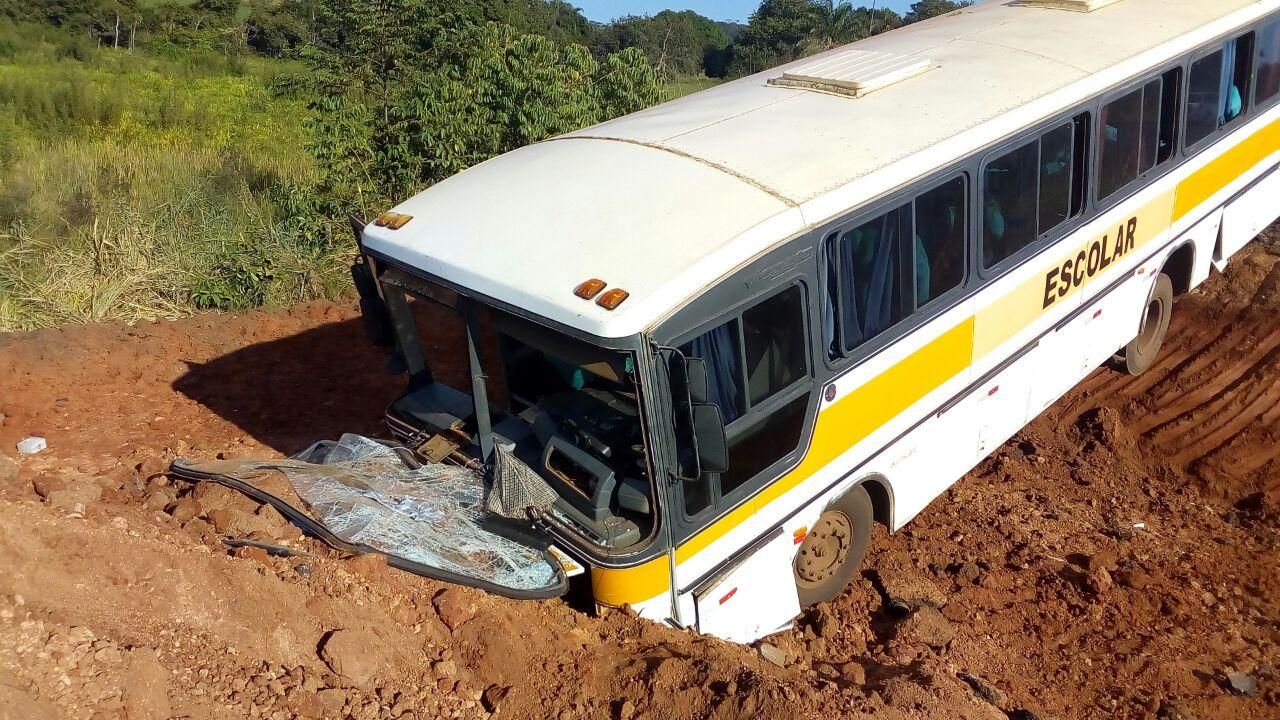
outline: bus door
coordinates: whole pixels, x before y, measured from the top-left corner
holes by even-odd
[[[679,553],[674,575],[683,623],[692,624],[685,609],[693,611],[700,631],[742,641],[782,628],[800,611],[790,561],[797,550],[790,531],[781,532],[780,521],[803,501],[803,491],[763,501],[761,491],[795,467],[807,450],[806,431],[816,414],[815,381],[811,361],[807,298],[804,285],[792,280],[767,291],[695,333],[670,354],[681,359],[671,373],[676,412],[677,459],[681,501],[676,509],[685,528],[700,528]]]

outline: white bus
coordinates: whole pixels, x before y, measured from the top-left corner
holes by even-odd
[[[1158,353],[1176,296],[1196,286],[1280,214],[1280,0],[1026,0],[983,3],[498,157],[436,185],[400,205],[361,231],[365,301],[375,321],[384,308],[411,382],[387,411],[391,429],[431,459],[480,465],[501,448],[546,478],[558,498],[523,529],[581,565],[597,604],[631,607],[647,618],[745,643],[786,626],[804,607],[838,596],[861,563],[873,522],[894,531],[1100,364],[1141,373]],[[449,388],[422,348],[467,338],[471,349],[468,387]],[[446,327],[438,307],[459,311],[464,332]]]

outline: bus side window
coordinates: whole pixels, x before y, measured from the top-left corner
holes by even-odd
[[[828,329],[831,357],[841,357],[897,324],[907,315],[901,287],[904,225],[909,225],[909,205],[888,212],[847,231],[830,236],[827,241],[829,313],[834,322]]]
[[[1161,165],[1173,158],[1176,147],[1180,116],[1183,69],[1179,67],[1168,71],[1162,77],[1163,84],[1161,100],[1156,165]]]
[[[914,203],[914,251],[915,308],[918,309],[963,283],[964,275],[967,218],[966,178],[961,176],[920,196]]]
[[[1245,113],[1250,93],[1252,74],[1254,34],[1248,33],[1226,43],[1222,48],[1192,64],[1188,102],[1186,147],[1194,146]]]
[[[1263,28],[1259,37],[1259,55],[1256,85],[1256,100],[1259,104],[1267,102],[1276,97],[1280,92],[1280,19]]]
[[[1101,135],[1100,140],[1099,199],[1105,199],[1137,178],[1140,170],[1141,150],[1144,144],[1154,145],[1154,138],[1144,140],[1145,131],[1154,126],[1143,123],[1146,89],[1140,88],[1116,99],[1102,108],[1100,116]],[[1158,104],[1159,84],[1157,80],[1155,92]]]
[[[989,162],[983,173],[983,220],[982,268],[990,269],[1040,240],[1067,221],[1084,211],[1087,175],[1090,114],[1082,113],[1061,125],[1051,128],[1035,139]]]
[[[1039,144],[1038,138],[994,160],[987,166],[984,175],[983,228],[984,268],[990,268],[1035,242],[1038,234],[1037,199]]]
[[[1251,94],[1252,72],[1254,49],[1254,33],[1249,33],[1227,43],[1226,49],[1229,60],[1227,69],[1231,73],[1226,79],[1226,97],[1222,112],[1222,125],[1228,124],[1246,112]]]
[[[705,360],[708,374],[708,399],[720,407],[726,426],[729,454],[728,470],[716,479],[708,478],[702,483],[685,484],[685,513],[692,517],[710,505],[715,497],[726,497],[798,447],[808,402],[809,377],[803,288],[796,284],[744,310],[741,315],[725,322],[682,346],[684,354]],[[718,483],[718,494],[711,489],[713,479]]]
[[[1222,85],[1223,73],[1223,51],[1219,50],[1193,63],[1190,70],[1186,138],[1186,147],[1194,146],[1217,130],[1219,126],[1218,110],[1223,101]]]
[[[1041,141],[1039,173],[1039,233],[1042,235],[1059,226],[1073,215],[1072,188],[1074,153],[1073,143],[1076,134],[1074,124],[1067,124],[1045,134]]]

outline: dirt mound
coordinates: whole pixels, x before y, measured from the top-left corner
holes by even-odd
[[[1139,379],[1101,369],[891,539],[878,531],[864,576],[839,599],[811,610],[763,652],[641,621],[620,611],[597,617],[579,597],[549,602],[510,601],[396,572],[374,559],[345,557],[301,536],[270,509],[215,486],[194,487],[168,479],[163,471],[174,454],[205,458],[287,453],[342,431],[379,433],[382,407],[401,381],[380,371],[386,356],[366,343],[355,308],[326,303],[232,316],[212,315],[132,327],[105,325],[0,337],[0,454],[31,433],[49,438],[48,451],[0,462],[0,718],[577,718],[1055,718],[1280,718],[1280,300],[1280,268],[1274,237],[1253,245],[1228,271],[1177,303],[1167,347],[1155,367]],[[227,535],[280,548],[227,547]]]

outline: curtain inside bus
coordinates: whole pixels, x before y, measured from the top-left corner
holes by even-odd
[[[703,359],[707,368],[708,380],[708,401],[720,407],[726,425],[740,417],[741,411],[738,400],[742,394],[737,382],[740,377],[737,320],[723,324],[693,340],[685,349],[686,355]]]

